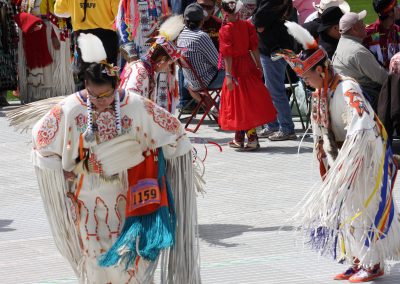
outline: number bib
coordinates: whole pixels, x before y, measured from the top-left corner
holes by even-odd
[[[145,179],[139,180],[137,184],[130,187],[128,194],[129,204],[128,210],[130,215],[143,215],[151,213],[160,208],[161,198],[160,190],[157,179],[149,178]]]
[[[167,190],[165,176],[159,177],[158,164],[158,159],[155,158],[159,155],[157,151],[152,151],[151,154],[146,155],[144,161],[138,165],[128,170],[128,183],[129,185],[127,193],[126,217],[133,216],[141,216],[150,214],[156,211],[161,207],[168,206]]]

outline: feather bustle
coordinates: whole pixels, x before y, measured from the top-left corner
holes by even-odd
[[[162,25],[161,25],[159,30],[159,34],[163,36],[166,36],[168,41],[174,41],[179,35],[182,30],[183,30],[184,26],[183,16],[181,15],[177,15],[169,17]]]

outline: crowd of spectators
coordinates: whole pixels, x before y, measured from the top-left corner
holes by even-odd
[[[273,141],[296,139],[291,107],[285,85],[288,74],[288,66],[284,59],[273,57],[274,52],[280,49],[300,50],[293,38],[289,35],[285,26],[285,21],[295,21],[304,26],[325,50],[332,61],[336,71],[359,82],[365,95],[370,101],[375,109],[378,107],[379,95],[390,73],[389,67],[392,58],[398,58],[397,54],[400,50],[400,27],[396,24],[400,15],[397,0],[376,0],[366,1],[364,5],[372,5],[377,15],[376,21],[368,26],[364,24],[366,12],[355,13],[345,0],[323,0],[319,1],[293,0],[247,0],[240,3],[242,9],[237,15],[243,20],[251,22],[258,36],[258,45],[264,82],[270,93],[274,106],[277,111],[277,119],[263,126],[259,136],[268,138]],[[147,12],[146,17],[129,16],[144,25],[148,16],[156,25],[172,14],[182,14],[185,26],[176,42],[178,46],[185,49],[185,55],[204,85],[213,88],[221,88],[226,74],[223,70],[223,62],[219,49],[219,30],[226,22],[226,13],[222,13],[220,1],[216,0],[174,0],[169,2],[170,7],[164,8],[166,1],[157,2],[155,7],[141,7],[136,13]],[[92,33],[99,37],[103,44],[107,53],[107,61],[115,65],[119,63],[117,59],[121,42],[115,29],[114,21],[120,9],[132,1],[125,0],[83,1],[54,0],[54,14],[61,18],[69,18],[75,40],[80,33]],[[190,70],[177,68],[176,80],[179,86],[179,107],[183,107],[189,103],[193,103],[186,111],[191,112],[199,96],[200,84]],[[75,60],[81,64],[79,48],[76,48]],[[230,1],[240,4],[237,0]],[[148,5],[144,1],[141,5]],[[3,43],[0,48],[7,45]]]

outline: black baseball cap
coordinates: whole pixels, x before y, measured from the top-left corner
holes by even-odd
[[[188,5],[185,10],[184,13],[184,19],[187,21],[198,22],[204,19],[204,11],[202,7],[197,3],[193,3],[189,5]]]

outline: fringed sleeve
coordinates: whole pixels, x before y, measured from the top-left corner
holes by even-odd
[[[320,189],[314,189],[309,195],[306,201],[301,204],[295,219],[300,221],[311,246],[324,255],[329,255],[352,262],[354,258],[358,258],[361,264],[367,266],[382,263],[386,260],[399,260],[400,242],[398,236],[400,232],[400,226],[397,217],[397,209],[394,202],[392,192],[397,170],[390,147],[387,142],[386,132],[358,88],[345,88],[344,92],[335,92],[336,99],[345,99],[349,111],[342,112],[347,125],[347,135],[342,147],[333,163],[331,164]]]
[[[174,247],[164,252],[161,257],[162,277],[162,283],[187,284],[196,284],[201,283],[200,272],[199,249],[197,229],[197,208],[196,197],[197,193],[202,191],[203,184],[201,178],[195,170],[192,158],[192,147],[189,138],[187,137],[184,129],[177,119],[167,112],[150,101],[142,99],[147,113],[151,118],[142,118],[143,131],[154,140],[156,146],[162,146],[167,164],[167,179],[170,183],[171,188],[173,193],[177,224]],[[152,123],[146,125],[144,121]]]

